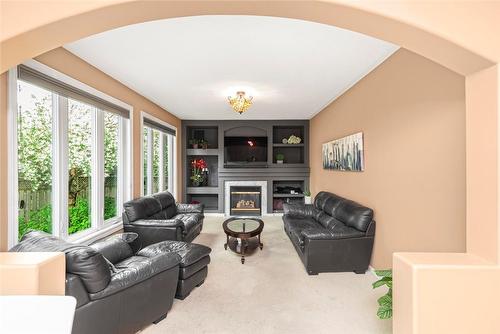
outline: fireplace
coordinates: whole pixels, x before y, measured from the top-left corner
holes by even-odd
[[[262,194],[260,186],[230,186],[230,216],[261,216],[262,212],[261,204],[262,200]]]

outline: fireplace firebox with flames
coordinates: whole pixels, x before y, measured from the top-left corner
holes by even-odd
[[[261,216],[261,200],[262,196],[261,191],[261,187],[257,186],[230,186],[230,216]]]

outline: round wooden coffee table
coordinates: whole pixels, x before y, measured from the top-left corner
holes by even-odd
[[[223,222],[223,229],[226,235],[226,242],[224,245],[225,249],[229,248],[236,253],[241,255],[241,263],[245,264],[245,255],[247,255],[257,248],[263,249],[263,245],[261,242],[261,233],[264,227],[264,223],[261,219],[250,217],[231,217]]]

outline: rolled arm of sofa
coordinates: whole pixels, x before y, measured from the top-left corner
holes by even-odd
[[[331,232],[323,228],[307,228],[301,231],[301,236],[303,239],[316,240],[328,240],[333,239],[333,236]]]
[[[202,204],[189,204],[177,203],[176,205],[178,214],[182,214],[197,213],[203,214],[204,212],[204,205]]]
[[[284,203],[283,205],[284,215],[296,216],[303,217],[312,217],[313,215],[314,209],[313,205],[309,204],[305,205],[299,204],[294,204]]]

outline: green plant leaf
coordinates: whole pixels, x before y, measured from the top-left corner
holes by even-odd
[[[384,286],[389,286],[387,287],[392,288],[392,278],[390,277],[385,277],[373,283],[372,285],[374,289],[386,285]]]
[[[381,319],[390,319],[392,316],[392,307],[382,306],[380,306],[377,312],[377,316]]]
[[[388,269],[390,270],[375,270],[375,274],[380,277],[392,277],[392,270]]]
[[[385,295],[384,295],[378,299],[378,302],[379,306],[384,306],[393,308],[392,307],[392,297],[389,293]]]

